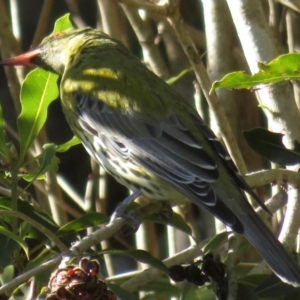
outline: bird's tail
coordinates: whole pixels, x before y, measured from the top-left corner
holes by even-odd
[[[284,248],[282,245],[275,237],[254,211],[247,214],[248,215],[243,215],[240,221],[243,225],[244,230],[244,234],[249,241],[258,251],[261,255],[266,261],[272,270],[280,277],[282,281],[286,282],[295,286],[300,286],[300,268],[298,264]]]

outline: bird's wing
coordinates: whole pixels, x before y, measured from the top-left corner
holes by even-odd
[[[212,188],[211,183],[215,182],[218,178],[219,174],[215,160],[207,154],[200,142],[191,134],[174,114],[170,115],[168,119],[155,124],[150,124],[139,118],[130,114],[121,114],[112,110],[105,103],[86,94],[75,94],[75,101],[76,109],[79,124],[92,135],[97,135],[105,144],[109,152],[121,158],[135,161],[145,168],[156,174],[178,191],[187,197],[195,203],[203,205],[216,216],[229,226],[233,227],[237,231],[241,231],[239,222],[232,211],[219,199]],[[229,157],[221,145],[215,144],[219,147],[220,155],[226,159]],[[211,141],[207,138],[208,142],[216,143],[216,140],[210,137]],[[199,117],[199,124],[203,125],[201,120]]]
[[[252,192],[250,188],[244,183],[243,178],[238,176],[233,164],[225,150],[216,140],[213,134],[200,118],[192,114],[190,118],[195,118],[194,123],[199,129],[203,135],[203,139],[197,138],[197,141],[174,114],[163,121],[153,124],[140,119],[136,115],[116,113],[100,100],[84,95],[77,94],[75,99],[79,124],[86,130],[110,141],[106,146],[121,158],[135,161],[170,184],[176,190],[195,203],[204,207],[236,232],[243,233],[262,255],[273,270],[282,280],[300,286],[300,270],[298,266],[253,210],[238,188],[240,187]],[[202,148],[206,142],[219,154],[223,161],[213,154],[222,173],[218,180],[219,173],[215,161]],[[227,190],[228,194],[237,195],[237,199],[220,198],[215,194],[219,193]],[[226,187],[226,180],[230,184]],[[199,141],[203,141],[203,145]]]

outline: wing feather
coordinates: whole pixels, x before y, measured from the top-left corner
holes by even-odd
[[[206,153],[200,143],[180,122],[177,117],[173,115],[157,124],[150,124],[139,118],[130,114],[122,114],[114,111],[98,99],[95,99],[87,95],[76,94],[74,98],[77,108],[77,113],[79,124],[92,135],[96,134],[106,146],[110,153],[122,159],[135,161],[167,182],[179,192],[186,196],[197,205],[200,202],[210,211],[221,219],[226,224],[238,232],[242,232],[242,226],[233,213],[216,195],[210,184],[217,180],[219,175],[216,163],[213,158]],[[208,130],[206,138],[213,143],[217,140],[210,135]],[[220,156],[226,159],[226,152],[222,152]],[[199,126],[203,126],[200,122]]]

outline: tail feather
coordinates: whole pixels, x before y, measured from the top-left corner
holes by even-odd
[[[295,286],[300,286],[300,268],[296,261],[292,257],[284,248],[282,245],[270,231],[267,227],[261,220],[257,214],[253,211],[239,219],[242,223],[244,228],[244,234],[266,261],[277,276],[281,278],[281,280],[287,283],[291,284]]]

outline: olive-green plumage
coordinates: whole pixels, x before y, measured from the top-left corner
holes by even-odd
[[[184,198],[204,207],[234,230],[245,235],[261,254],[276,274],[283,280],[295,285],[300,285],[300,271],[299,267],[256,214],[247,201],[242,190],[246,191],[264,206],[236,170],[228,154],[191,105],[168,85],[149,70],[119,42],[96,30],[90,28],[69,30],[45,39],[38,48],[28,53],[1,63],[11,65],[31,63],[62,75],[60,90],[62,106],[67,119],[75,135],[79,137],[89,153],[110,173],[121,183],[132,190],[139,190],[144,194],[154,199],[179,202]]]

